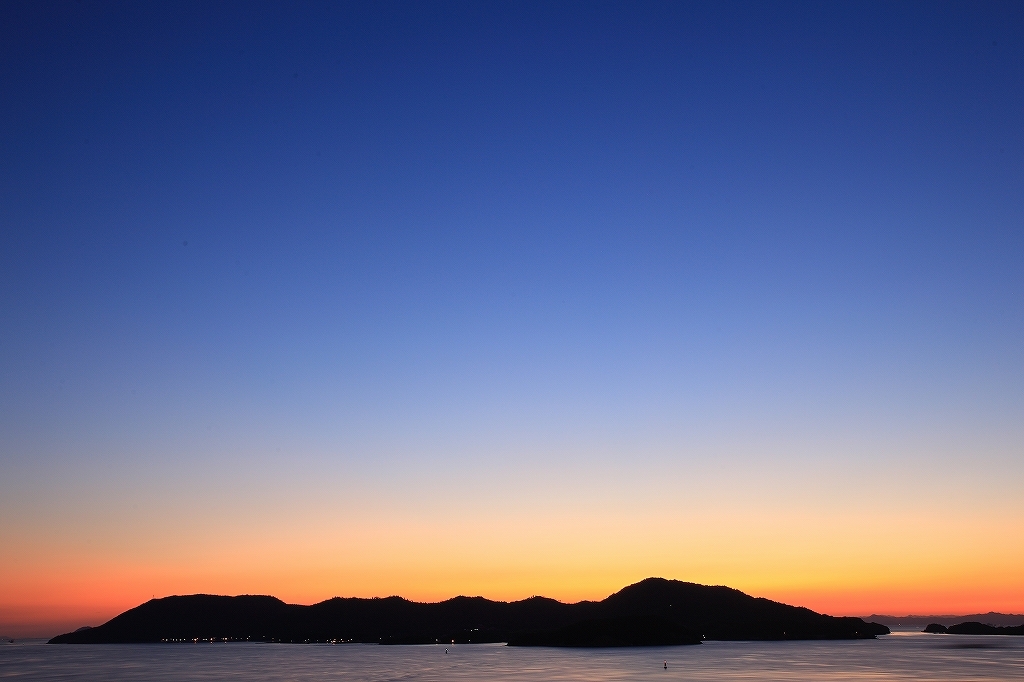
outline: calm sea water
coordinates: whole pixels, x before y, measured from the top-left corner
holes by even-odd
[[[456,645],[446,655],[444,646],[315,645],[264,644],[52,645],[37,643],[0,645],[0,680],[214,681],[231,680],[312,682],[342,680],[350,682],[419,681],[469,682],[474,681],[655,681],[664,682],[794,681],[815,680],[877,682],[884,680],[957,681],[1024,680],[1024,637],[926,635],[914,633],[898,633],[875,640],[844,642],[712,642],[690,647],[584,650],[505,647],[501,645]]]

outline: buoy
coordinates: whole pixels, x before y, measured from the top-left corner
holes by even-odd
[[[664,669],[668,670],[667,669],[667,660],[665,660],[664,663]]]
[[[448,654],[448,648],[446,648],[445,651],[446,654]]]

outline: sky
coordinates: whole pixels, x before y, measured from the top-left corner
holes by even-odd
[[[648,576],[724,585],[832,614],[1024,612],[1024,5],[1012,2],[961,3],[109,3],[87,0],[0,4],[0,635],[45,636],[101,622],[155,595],[270,593],[295,604],[348,596],[598,599]]]

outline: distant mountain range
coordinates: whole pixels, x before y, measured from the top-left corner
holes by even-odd
[[[967,622],[976,622],[997,627],[1009,627],[1018,626],[1024,623],[1024,615],[991,612],[983,614],[953,615],[918,615],[896,616],[875,614],[865,617],[865,620],[879,623],[891,627],[923,627],[929,624],[935,623],[947,626]]]
[[[151,600],[119,615],[101,626],[82,629],[53,638],[50,643],[118,643],[227,641],[298,642],[355,642],[389,644],[468,643],[504,642],[522,646],[633,646],[699,644],[703,639],[732,640],[864,639],[890,633],[887,626],[851,617],[835,617],[749,595],[727,587],[702,585],[658,578],[650,578],[627,587],[601,601],[567,604],[539,596],[516,602],[491,601],[480,597],[458,597],[437,603],[416,603],[400,597],[374,598],[334,598],[311,606],[291,605],[271,596],[175,596]]]

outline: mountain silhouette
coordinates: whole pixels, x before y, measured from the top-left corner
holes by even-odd
[[[239,596],[189,595],[154,599],[118,615],[103,625],[56,636],[49,643],[128,643],[198,641],[338,642],[400,644],[505,642],[525,646],[632,646],[698,643],[703,639],[721,640],[848,639],[870,638],[890,632],[887,627],[852,617],[839,618],[749,595],[728,587],[715,587],[651,577],[626,588],[601,601],[567,604],[539,596],[515,602],[490,601],[481,597],[459,597],[436,603],[416,603],[397,596],[382,598],[335,598],[310,606],[292,605],[270,596]]]

